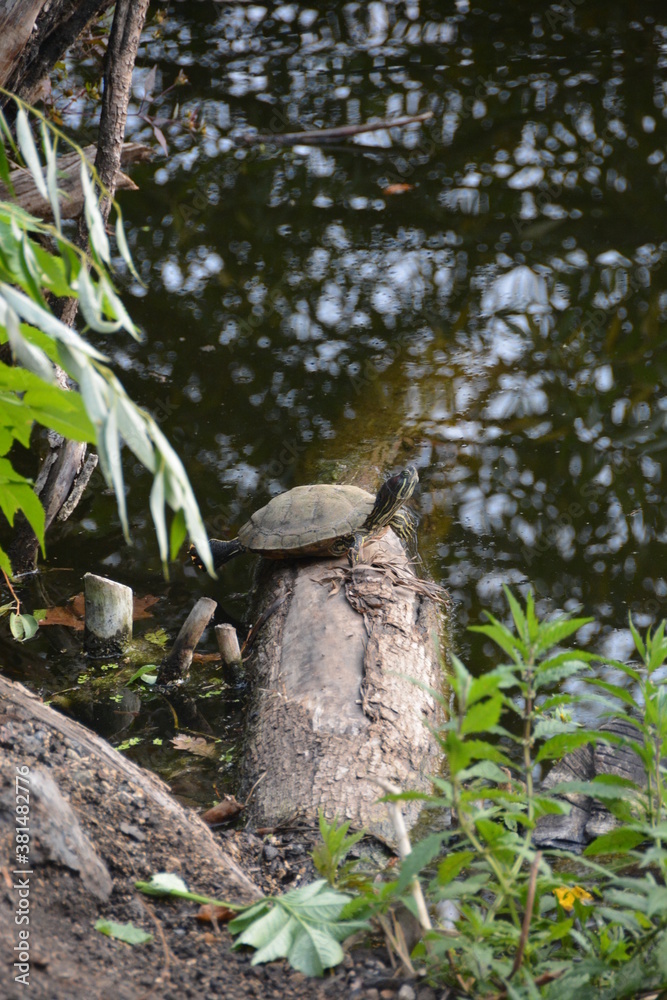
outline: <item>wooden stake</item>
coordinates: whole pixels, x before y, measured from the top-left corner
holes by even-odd
[[[215,631],[218,648],[224,664],[228,666],[241,663],[242,661],[240,648],[236,631],[233,625],[229,624],[220,624],[215,627]]]
[[[205,597],[199,599],[184,623],[169,654],[163,659],[160,665],[157,684],[162,685],[184,678],[189,669],[195,649],[217,606],[214,600]]]
[[[132,635],[133,607],[133,596],[131,588],[111,580],[88,573],[83,577],[85,600],[85,620],[84,647],[89,655],[97,657],[117,656],[124,650]]]

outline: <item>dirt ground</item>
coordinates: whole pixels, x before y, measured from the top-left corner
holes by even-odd
[[[0,679],[0,995],[6,1000],[149,1000],[288,998],[383,1000],[441,1000],[420,978],[409,980],[394,970],[384,947],[354,947],[343,964],[320,979],[308,979],[281,962],[252,967],[251,953],[231,950],[232,937],[223,925],[219,930],[196,920],[197,903],[142,896],[133,884],[163,870],[180,874],[192,892],[247,903],[260,892],[284,891],[312,878],[308,850],[314,835],[295,833],[259,836],[247,830],[213,835],[194,813],[175,803],[164,783],[111,750],[103,740],[43,705],[26,690]],[[16,864],[16,768],[27,768],[30,785],[30,868]],[[20,943],[15,915],[19,906],[16,883],[29,870],[29,988],[15,981],[15,949]],[[93,926],[100,917],[131,923],[154,935],[150,943],[132,947],[98,933]]]

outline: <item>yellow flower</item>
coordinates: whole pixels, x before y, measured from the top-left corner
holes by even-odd
[[[580,886],[576,886],[570,887],[564,886],[552,890],[562,908],[569,911],[573,909],[576,898],[586,904],[593,902],[593,896]]]

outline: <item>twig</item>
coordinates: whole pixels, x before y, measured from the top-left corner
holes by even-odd
[[[16,607],[16,614],[20,614],[20,609],[21,603],[15,592],[7,574],[3,568],[2,573],[4,577],[6,584],[15,603]]]
[[[404,116],[393,119],[387,119],[365,124],[343,126],[325,129],[289,133],[247,134],[240,137],[239,141],[245,144],[250,145],[261,143],[270,143],[280,145],[316,145],[337,139],[353,137],[359,134],[391,128],[404,126],[408,124],[425,121],[434,116],[431,110],[418,115]]]
[[[397,802],[388,802],[387,806],[395,829],[400,856],[404,860],[412,851],[408,834],[400,807]],[[424,930],[431,930],[432,926],[419,880],[415,876],[411,882],[411,890],[417,909],[419,923]],[[385,793],[393,795],[400,795],[402,790],[383,778],[372,776],[367,779],[382,788]]]
[[[415,971],[410,958],[402,929],[398,923],[393,912],[391,912],[393,927],[392,929],[386,916],[379,914],[377,916],[378,921],[385,935],[388,950],[393,967],[395,967],[395,963],[393,959],[393,951],[399,957],[408,975],[414,977]]]
[[[264,778],[268,772],[264,771],[256,781],[253,785],[249,792],[247,796],[244,804],[244,808],[247,807],[255,790],[259,784]]]
[[[530,872],[526,904],[526,908],[523,921],[519,945],[512,968],[508,978],[511,979],[520,968],[528,938],[529,930],[533,909],[535,897],[537,875],[543,852],[539,851],[535,855]]]

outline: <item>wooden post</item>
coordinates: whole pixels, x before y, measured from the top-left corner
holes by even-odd
[[[133,606],[132,588],[105,578],[88,573],[84,575],[85,617],[84,648],[89,655],[99,657],[117,656],[122,652],[132,636]]]
[[[167,684],[182,679],[186,676],[193,658],[194,651],[217,606],[217,602],[209,598],[203,598],[199,599],[181,628],[172,649],[162,661],[158,673],[158,686]]]
[[[225,666],[240,665],[242,661],[238,638],[236,630],[232,624],[220,624],[215,627],[215,631],[218,648],[222,659]]]

